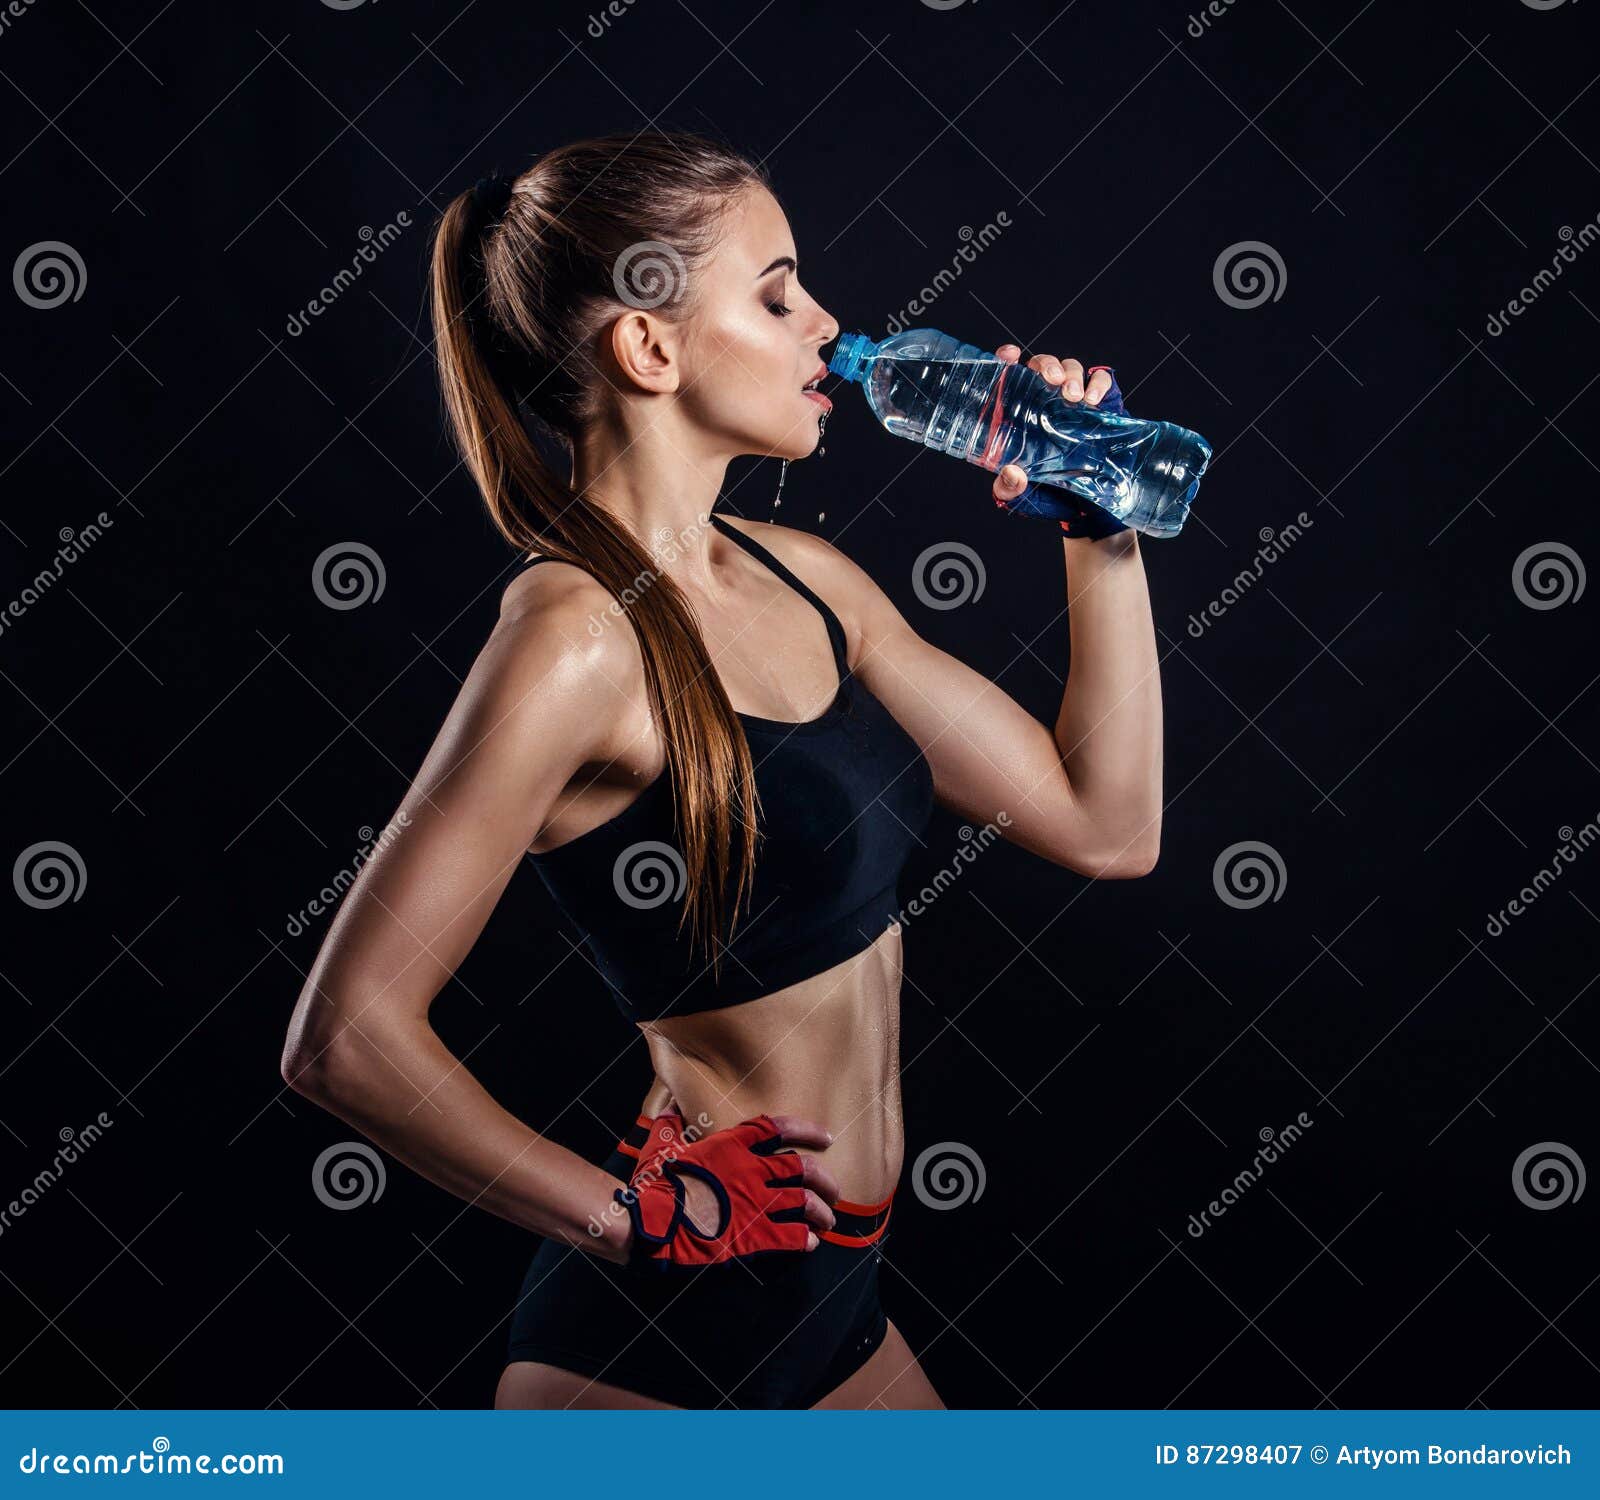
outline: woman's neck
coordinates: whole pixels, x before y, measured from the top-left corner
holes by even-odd
[[[729,456],[708,451],[668,419],[631,432],[602,430],[588,434],[576,447],[573,486],[625,526],[662,571],[685,581],[710,577],[709,551],[717,537],[709,519],[725,480]]]

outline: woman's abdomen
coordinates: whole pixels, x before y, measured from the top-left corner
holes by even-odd
[[[831,1169],[844,1199],[875,1204],[894,1191],[903,1159],[899,1064],[900,928],[894,925],[866,950],[823,973],[756,1001],[682,1017],[666,1017],[643,1025],[658,1080],[646,1102],[647,1114],[669,1093],[688,1123],[709,1131],[733,1125],[756,1114],[791,1115],[815,1121],[834,1133],[833,1145],[814,1154]]]

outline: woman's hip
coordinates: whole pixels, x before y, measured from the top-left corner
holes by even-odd
[[[892,1207],[892,1196],[875,1203],[845,1201],[836,1206],[836,1228],[811,1252],[776,1251],[697,1269],[629,1270],[557,1241],[542,1241],[527,1270],[511,1320],[506,1357],[548,1364],[679,1407],[809,1407],[872,1357],[888,1328],[879,1299],[878,1271]],[[634,1127],[604,1163],[606,1170],[626,1181],[634,1171],[640,1126]]]

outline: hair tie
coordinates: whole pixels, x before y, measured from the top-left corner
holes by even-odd
[[[480,178],[475,184],[472,190],[473,201],[481,223],[487,228],[498,222],[508,206],[513,192],[515,178],[504,175],[491,175]]]

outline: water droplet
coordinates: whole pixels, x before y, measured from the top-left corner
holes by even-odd
[[[781,506],[781,495],[786,477],[789,460],[783,458],[781,462],[779,482],[773,503],[774,510]]]

